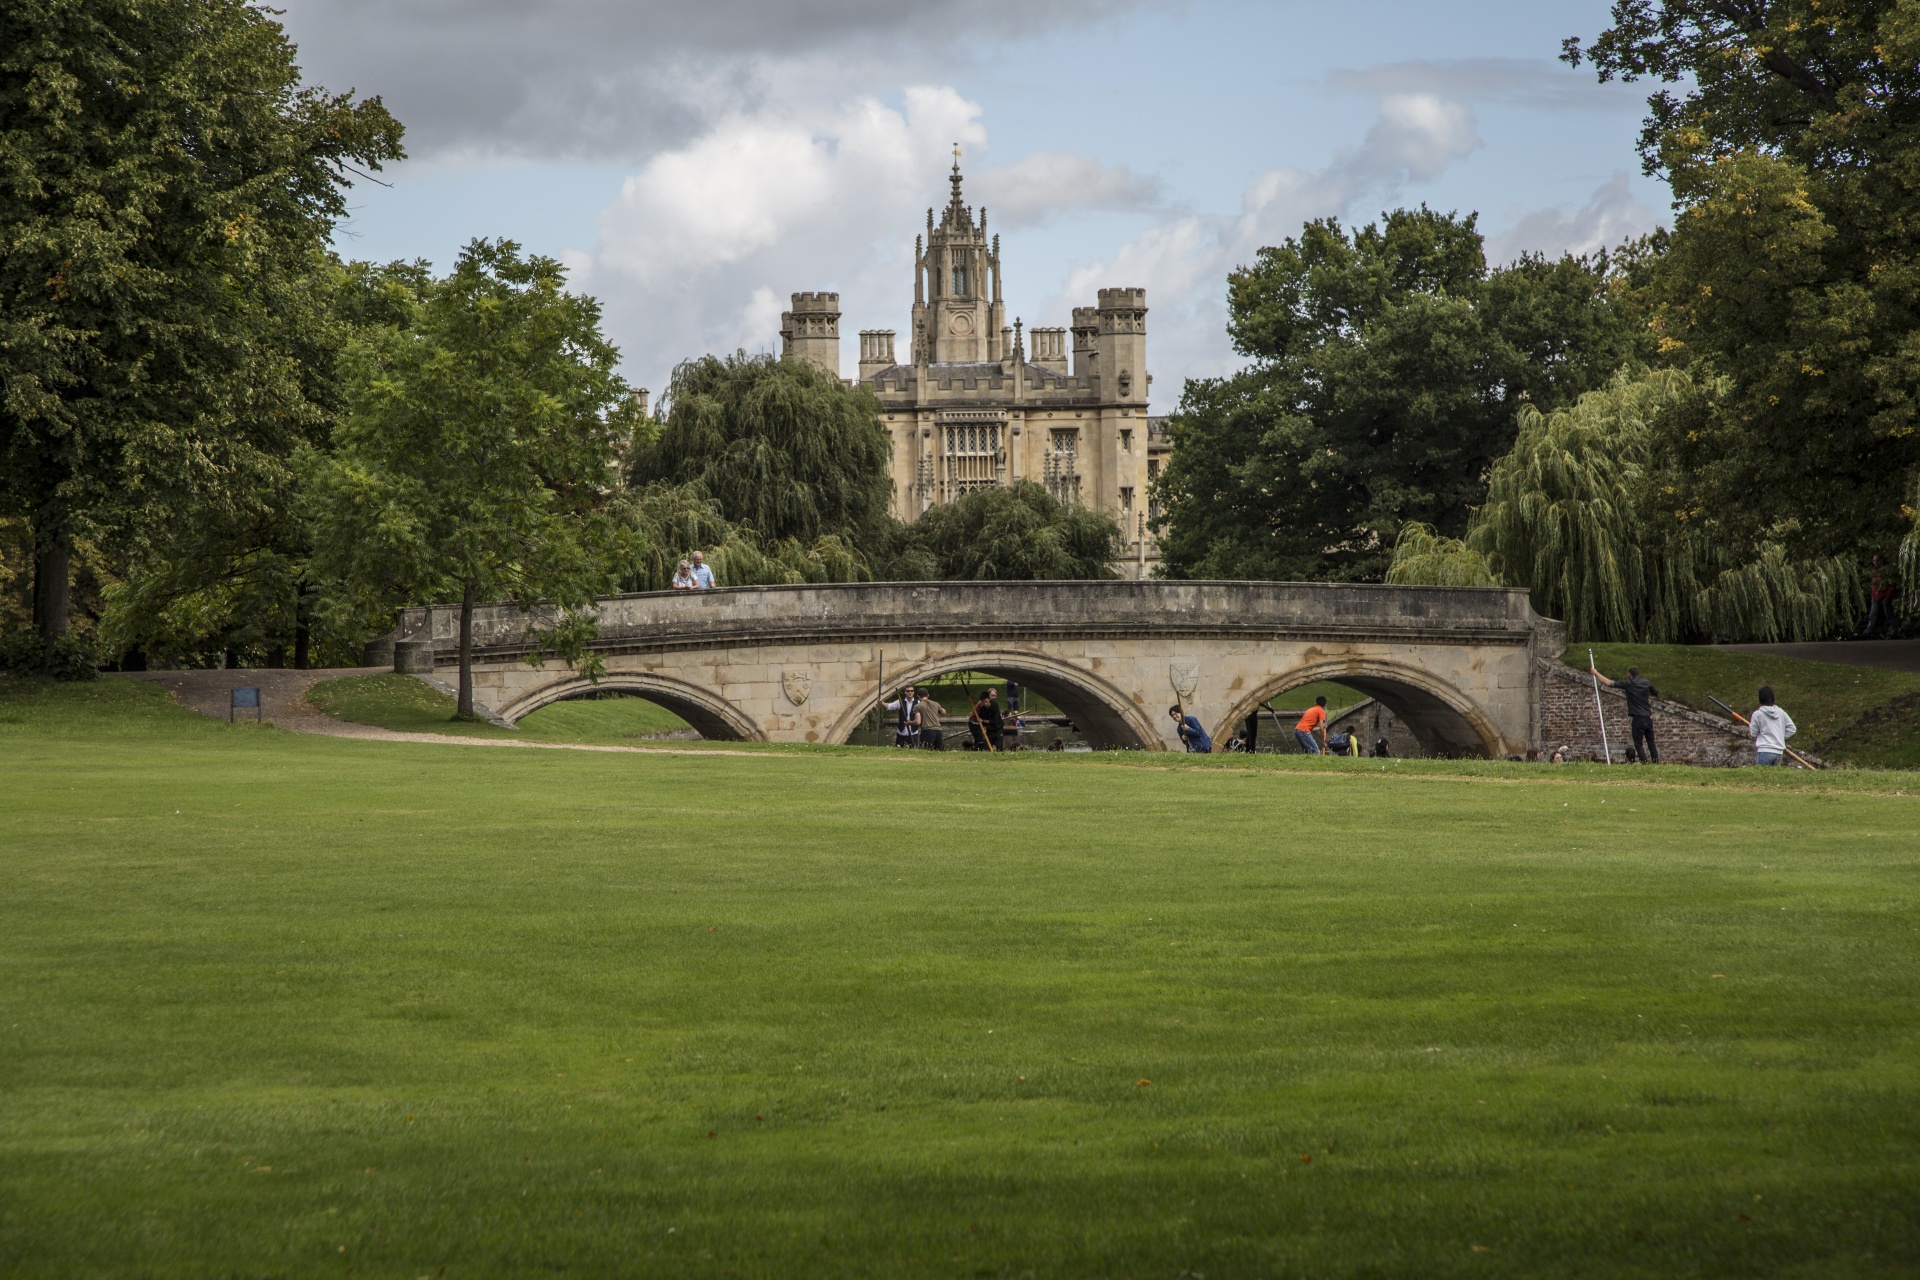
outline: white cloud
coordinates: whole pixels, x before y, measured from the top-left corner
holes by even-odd
[[[816,111],[796,109],[730,117],[685,146],[659,153],[624,184],[619,200],[603,211],[592,276],[633,364],[655,379],[670,362],[705,350],[768,349],[777,343],[778,317],[791,291],[838,290],[849,319],[842,331],[905,311],[911,275],[911,236],[928,206],[946,191],[945,173],[955,141],[969,154],[987,144],[979,106],[945,86],[906,90],[897,108],[867,97]]]
[[[792,100],[796,88],[901,81],[970,63],[1003,36],[1003,5],[991,0],[490,0],[284,0],[284,24],[299,45],[300,63],[312,82],[334,89],[382,94],[408,129],[407,147],[415,158],[626,159],[684,143],[729,113]],[[1176,0],[1054,0],[1021,13],[1021,30],[1045,30],[1108,19],[1121,11]]]
[[[1032,153],[1014,164],[990,167],[969,185],[978,195],[982,206],[990,209],[996,221],[1013,228],[1042,225],[1063,212],[1091,210],[1134,210],[1153,207],[1162,200],[1162,183],[1156,178],[1132,173],[1126,166],[1106,167],[1093,157],[1066,151],[1051,150]]]
[[[989,148],[981,108],[947,86],[906,90],[897,107],[867,97],[820,108],[795,106],[727,118],[687,144],[656,155],[624,183],[619,198],[603,212],[589,275],[638,375],[655,381],[672,361],[706,350],[766,350],[777,345],[778,317],[794,290],[829,290],[841,293],[843,354],[851,369],[853,334],[861,327],[904,328],[911,287],[911,242],[929,207],[944,205],[953,144],[972,157]],[[1158,181],[1077,153],[1044,150],[1012,163],[970,171],[964,196],[974,207],[989,206],[993,229],[1040,225],[1063,212],[1151,208],[1161,196]]]
[[[1562,207],[1535,210],[1520,216],[1508,230],[1488,237],[1487,255],[1490,262],[1507,263],[1528,252],[1557,257],[1565,253],[1584,254],[1618,245],[1621,241],[1651,232],[1665,221],[1660,211],[1639,202],[1632,194],[1628,175],[1621,171],[1595,190],[1583,206],[1573,210]]]
[[[1335,90],[1381,96],[1424,94],[1465,102],[1508,101],[1534,109],[1582,111],[1640,111],[1643,107],[1643,91],[1620,81],[1598,85],[1591,74],[1546,59],[1483,57],[1452,59],[1416,59],[1352,69],[1337,69],[1327,74],[1326,84]]]
[[[1220,375],[1237,364],[1226,342],[1225,280],[1231,270],[1252,260],[1259,248],[1296,236],[1304,223],[1315,218],[1350,215],[1360,200],[1388,195],[1409,182],[1429,180],[1482,146],[1470,107],[1428,94],[1393,94],[1380,101],[1378,116],[1359,145],[1340,149],[1320,172],[1286,168],[1265,171],[1247,182],[1238,216],[1185,215],[1148,229],[1107,259],[1078,266],[1070,273],[1057,305],[1091,297],[1097,287],[1117,285],[1146,287],[1149,306],[1150,359],[1156,373],[1156,409],[1171,408],[1186,378]]]

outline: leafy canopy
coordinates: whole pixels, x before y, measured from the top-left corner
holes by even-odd
[[[808,362],[738,354],[724,359],[710,355],[686,361],[675,370],[665,405],[665,420],[656,437],[635,450],[628,476],[636,489],[656,484],[695,486],[715,502],[725,520],[745,525],[768,544],[794,538],[805,545],[830,534],[864,548],[885,537],[890,496],[891,443],[879,419],[879,404],[869,388],[844,386],[836,376]]]
[[[305,296],[354,170],[401,157],[400,127],[379,103],[301,86],[292,48],[271,12],[237,0],[11,0],[0,8],[0,510],[32,525],[43,630],[64,631],[68,559],[76,538],[103,538],[135,529],[261,525],[287,506],[287,458],[320,422],[297,353]]]
[[[635,427],[633,402],[615,368],[619,353],[600,335],[598,303],[564,291],[564,271],[554,259],[522,256],[512,241],[471,242],[447,279],[428,283],[411,303],[408,323],[375,326],[350,343],[344,361],[349,390],[348,411],[334,432],[332,454],[309,451],[305,458],[316,569],[333,589],[332,609],[369,611],[381,602],[456,597],[462,601],[461,714],[472,714],[468,627],[475,602],[508,598],[529,606],[541,600],[577,612],[614,586],[621,566],[633,560],[632,538],[604,510],[619,452]],[[575,657],[584,633],[557,628],[550,640]]]
[[[1674,424],[1709,411],[1722,388],[1697,386],[1680,370],[1660,370],[1634,377],[1619,375],[1609,386],[1551,414],[1523,406],[1514,448],[1492,466],[1486,502],[1475,513],[1464,540],[1442,539],[1414,524],[1401,534],[1388,581],[1444,585],[1506,583],[1529,588],[1536,611],[1566,621],[1572,639],[1659,643],[1710,638],[1758,641],[1819,638],[1849,616],[1856,576],[1844,560],[1796,561],[1777,543],[1750,544],[1729,535],[1721,520],[1673,506],[1673,458],[1666,444]]]
[[[1413,520],[1457,538],[1484,490],[1486,468],[1512,443],[1514,411],[1525,402],[1556,406],[1599,384],[1620,364],[1645,353],[1647,340],[1635,296],[1606,258],[1524,259],[1490,272],[1474,220],[1423,209],[1388,213],[1381,222],[1349,231],[1332,219],[1309,223],[1298,238],[1268,249],[1229,278],[1230,334],[1252,365],[1230,378],[1190,382],[1169,427],[1176,448],[1157,490],[1167,514],[1161,545],[1168,573],[1185,577],[1378,580],[1401,525]]]
[[[965,580],[1050,580],[1111,578],[1123,549],[1123,536],[1114,516],[1076,503],[1061,502],[1032,480],[978,490],[926,511],[913,527],[915,543],[931,560],[929,577]]]
[[[1711,510],[1750,540],[1775,540],[1810,558],[1888,549],[1907,523],[1900,507],[1920,461],[1920,63],[1920,3],[1904,0],[1615,0],[1611,25],[1589,46],[1570,38],[1563,54],[1572,65],[1590,60],[1601,80],[1650,78],[1664,85],[1652,94],[1639,148],[1647,171],[1668,177],[1678,209],[1669,256],[1656,273],[1655,297],[1663,350],[1696,364],[1703,380],[1728,380],[1716,412],[1682,439],[1684,500]]]

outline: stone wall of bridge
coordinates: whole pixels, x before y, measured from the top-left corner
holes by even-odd
[[[1419,738],[1427,754],[1522,755],[1539,741],[1535,663],[1559,652],[1560,625],[1532,614],[1524,592],[1495,589],[1268,583],[1072,582],[876,584],[757,588],[615,597],[598,603],[601,686],[641,694],[670,706],[708,737],[771,741],[846,742],[881,694],[952,671],[977,670],[1015,677],[1066,712],[1096,746],[1156,749],[1178,746],[1167,707],[1181,704],[1221,737],[1258,704],[1310,680],[1337,680],[1381,701]],[[529,617],[508,606],[487,606],[475,616],[476,694],[507,720],[593,687],[556,660],[530,665]],[[406,611],[392,639],[430,646],[437,667],[457,661],[458,610],[436,607]]]

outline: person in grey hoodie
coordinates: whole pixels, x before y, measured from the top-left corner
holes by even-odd
[[[1775,704],[1775,695],[1771,686],[1762,686],[1758,691],[1759,706],[1749,720],[1749,733],[1756,748],[1756,764],[1764,766],[1777,766],[1782,762],[1786,740],[1798,730],[1788,713]]]

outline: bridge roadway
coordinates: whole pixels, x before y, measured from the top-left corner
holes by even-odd
[[[1148,581],[872,583],[762,587],[623,595],[598,601],[598,652],[606,668],[597,688],[643,695],[672,709],[709,739],[837,743],[851,740],[880,692],[956,671],[983,671],[1019,680],[1067,713],[1097,748],[1178,749],[1169,707],[1179,702],[1220,738],[1260,704],[1300,684],[1331,679],[1374,697],[1399,716],[1430,755],[1512,756],[1539,746],[1541,663],[1560,657],[1565,628],[1532,612],[1525,590],[1251,582]],[[555,701],[590,693],[597,687],[555,659],[532,666],[527,615],[509,605],[477,609],[474,628],[476,697],[508,722]],[[398,666],[457,668],[459,611],[455,605],[404,610],[392,635]]]

